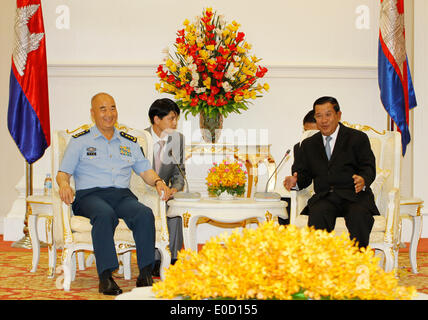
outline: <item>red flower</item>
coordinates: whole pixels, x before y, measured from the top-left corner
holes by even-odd
[[[217,65],[208,63],[207,67],[209,71],[213,73],[215,70],[216,66]]]
[[[215,99],[213,95],[210,95],[207,100],[207,104],[210,105],[215,105]]]
[[[233,98],[232,93],[233,92],[227,92],[225,95],[228,100],[229,98],[229,100]]]
[[[218,52],[223,56],[227,56],[230,52],[229,50],[224,48],[225,47],[220,46],[218,49]]]
[[[199,101],[198,96],[196,96],[191,100],[191,104],[189,105],[193,106],[196,106],[197,105]]]
[[[194,89],[191,87],[189,83],[188,82],[185,86],[186,93],[189,95],[191,94]]]
[[[224,75],[224,73],[222,72],[214,71],[214,75],[213,75],[215,79],[219,80],[223,80],[222,79]]]
[[[261,78],[265,75],[268,70],[267,68],[259,66],[259,67],[256,73],[256,77]]]
[[[207,97],[206,93],[202,93],[204,94],[199,95],[199,99],[205,101],[207,101],[208,97]]]
[[[221,91],[220,90],[217,86],[216,88],[216,86],[212,86],[211,89],[211,96],[214,96]]]
[[[208,32],[212,32],[215,28],[215,26],[211,24],[212,25],[208,24],[206,25],[206,29]]]
[[[238,32],[235,40],[236,42],[237,43],[238,43],[242,41],[244,39],[245,35],[243,32]]]
[[[197,67],[197,71],[201,73],[202,72],[205,70],[205,66],[202,64],[201,64]]]
[[[224,97],[221,97],[217,100],[216,105],[218,106],[222,106],[227,104],[227,101],[222,98]]]
[[[236,45],[235,44],[232,44],[228,45],[228,47],[231,52],[235,52],[237,49]]]
[[[172,75],[169,75],[167,81],[170,83],[174,83],[175,79],[176,78]]]

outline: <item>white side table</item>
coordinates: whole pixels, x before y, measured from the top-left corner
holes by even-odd
[[[254,218],[261,222],[265,221],[269,221],[278,217],[286,219],[288,216],[286,209],[287,203],[283,201],[256,201],[250,198],[245,198],[227,201],[214,199],[203,198],[198,201],[184,201],[172,200],[168,201],[168,207],[167,217],[173,217],[180,216],[182,220],[184,247],[197,251],[196,234],[197,222],[199,218],[204,217],[222,223],[235,223]]]
[[[33,255],[31,272],[36,272],[38,266],[40,255],[40,242],[37,229],[37,218],[45,218],[46,240],[48,248],[49,265],[48,272],[48,277],[53,278],[54,276],[57,256],[56,255],[56,249],[55,242],[53,239],[53,219],[52,200],[51,196],[32,195],[27,197],[26,202],[27,202],[28,218],[28,227],[31,240]]]
[[[412,222],[412,233],[409,251],[409,258],[412,270],[413,273],[417,274],[417,251],[418,243],[420,238],[422,219],[421,209],[423,205],[424,201],[419,198],[402,198],[400,201],[400,214],[401,218],[411,218]]]

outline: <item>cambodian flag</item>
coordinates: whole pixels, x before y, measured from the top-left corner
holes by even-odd
[[[8,128],[19,149],[27,162],[31,164],[41,157],[50,144],[50,126],[48,92],[47,67],[44,24],[40,0],[17,0],[17,7],[15,23],[15,46],[12,55],[12,62],[10,78],[10,85],[8,115]]]
[[[402,138],[402,154],[405,154],[407,145],[411,139],[409,129],[409,110],[413,108],[417,105],[406,53],[405,42],[404,11],[404,0],[381,0],[379,44],[378,57],[378,79],[379,83],[381,100],[385,109],[397,126]]]

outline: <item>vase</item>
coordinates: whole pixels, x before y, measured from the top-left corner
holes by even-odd
[[[203,140],[207,143],[216,143],[219,139],[221,134],[221,130],[223,127],[223,116],[219,113],[213,117],[211,117],[202,111],[199,115],[199,124]]]

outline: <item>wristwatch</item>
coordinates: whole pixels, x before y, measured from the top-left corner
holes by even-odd
[[[157,183],[161,181],[162,182],[165,184],[166,184],[163,179],[159,178],[160,179],[156,179],[154,183],[155,188],[156,187]]]

